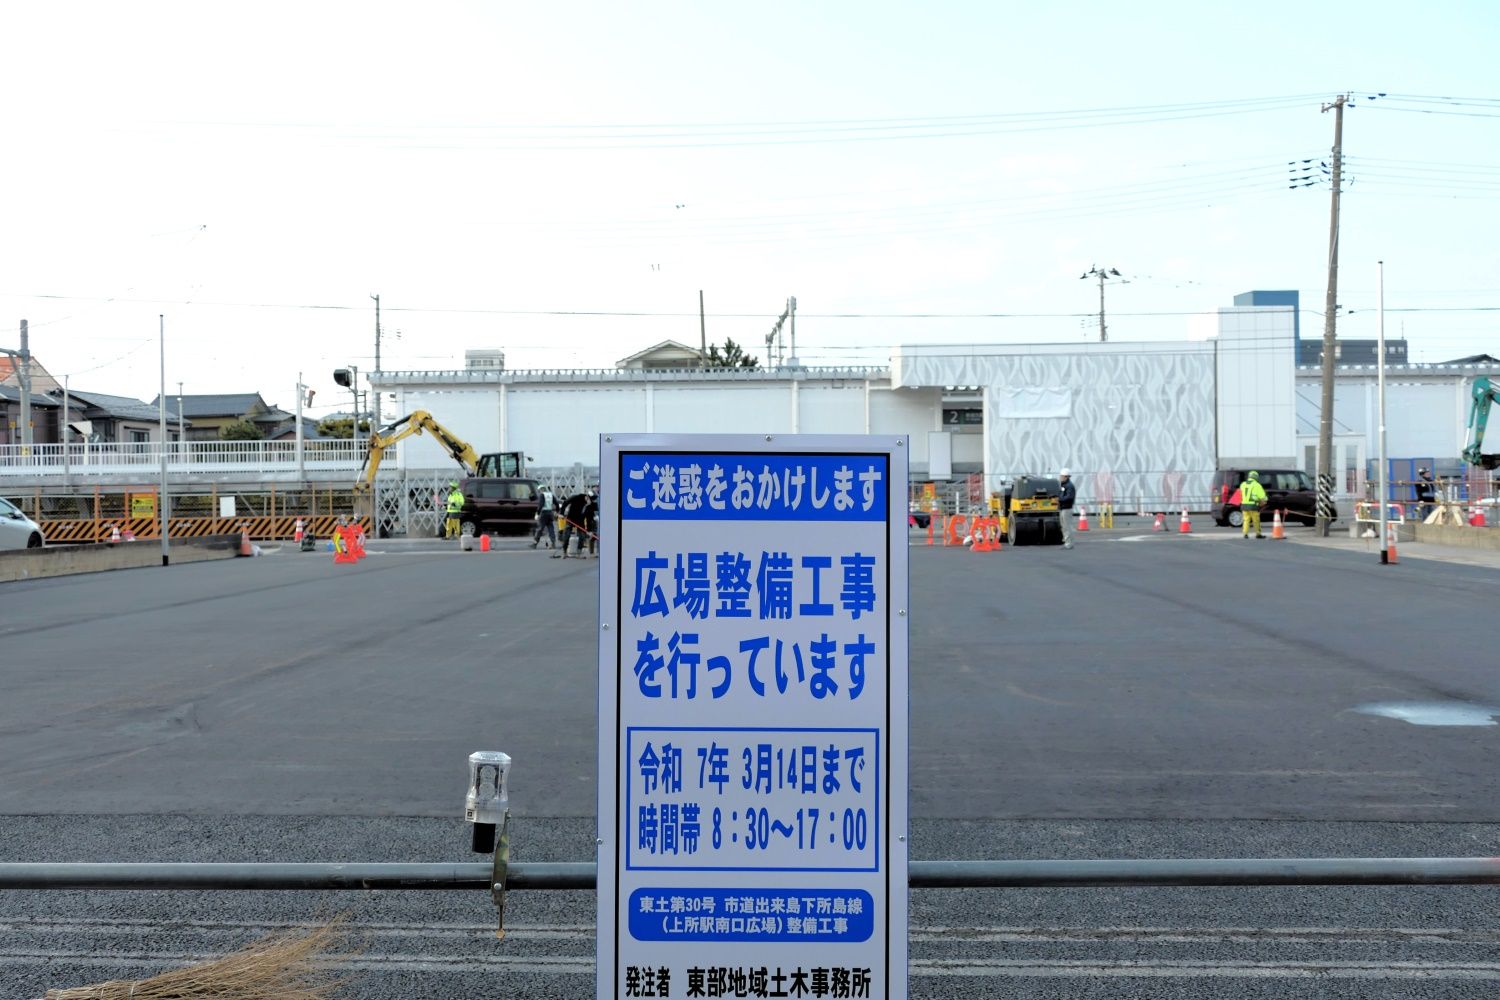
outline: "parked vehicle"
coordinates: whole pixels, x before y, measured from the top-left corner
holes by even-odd
[[[1316,518],[1317,489],[1313,478],[1301,470],[1281,468],[1257,468],[1259,482],[1268,496],[1262,513],[1268,525],[1275,510],[1284,510],[1284,519],[1312,525]],[[1216,472],[1212,484],[1212,514],[1217,525],[1239,528],[1243,524],[1239,487],[1251,469],[1225,469]]]
[[[540,482],[534,479],[511,477],[470,477],[459,480],[459,487],[464,496],[464,505],[460,516],[461,532],[470,536],[483,532],[512,532],[527,533],[533,529],[539,506]]]
[[[43,546],[43,535],[40,526],[29,518],[18,508],[4,498],[0,498],[0,550],[13,549],[39,548]]]

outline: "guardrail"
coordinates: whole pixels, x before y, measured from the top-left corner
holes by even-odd
[[[0,445],[0,475],[147,474],[160,468],[164,449],[158,442],[115,442],[111,443],[86,443],[22,445]],[[300,465],[296,441],[195,441],[167,443],[164,450],[170,474],[214,474],[229,471],[292,472]],[[366,451],[365,440],[304,441],[300,459],[302,467],[315,470],[356,469],[363,465]]]
[[[1091,860],[912,860],[908,866],[909,888],[1215,887],[1373,885],[1461,885],[1500,884],[1500,857],[1441,858],[1139,859]],[[0,863],[0,890],[474,890],[493,891],[493,868],[490,862],[450,863]],[[506,890],[591,890],[597,887],[597,864],[590,862],[509,862],[505,884]]]

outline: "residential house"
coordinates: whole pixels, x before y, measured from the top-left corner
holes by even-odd
[[[76,438],[97,443],[115,442],[143,444],[160,440],[160,413],[158,405],[133,398],[87,391],[72,391],[68,398],[68,425]],[[169,441],[177,441],[180,421],[176,408],[169,404],[166,413]],[[64,401],[62,391],[55,391],[50,397],[59,406]]]
[[[673,369],[703,369],[707,363],[707,357],[703,352],[672,340],[666,340],[617,362],[617,369],[648,369],[652,370]]]
[[[31,381],[31,392],[36,393],[45,393],[56,389],[60,390],[62,386],[33,356],[30,363],[29,370]],[[0,355],[0,386],[19,388],[20,382],[16,359],[8,355]]]
[[[183,414],[191,424],[186,436],[188,440],[219,440],[223,428],[243,422],[251,423],[261,431],[263,437],[271,437],[271,432],[284,425],[293,427],[294,416],[274,405],[266,403],[259,393],[204,394],[168,396],[169,409],[179,400]]]
[[[265,436],[265,440],[296,440],[296,419],[295,415],[290,415],[277,424],[267,429]],[[335,440],[318,430],[320,419],[304,416],[302,420],[304,441]]]
[[[55,443],[58,439],[61,403],[46,395],[33,392],[30,399],[33,444]],[[0,445],[22,444],[20,390],[14,386],[0,383]]]

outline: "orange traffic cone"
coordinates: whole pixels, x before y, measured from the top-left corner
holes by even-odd
[[[489,534],[483,534],[480,539],[480,552],[489,552],[491,547],[491,540]]]
[[[1089,530],[1086,508],[1080,506],[1076,530],[1079,532],[1087,532]]]
[[[131,529],[127,527],[124,531],[122,536],[123,540],[128,543],[136,541],[136,537]]]
[[[1386,549],[1383,555],[1383,561],[1388,564],[1396,564],[1398,561],[1397,544],[1397,535],[1396,524],[1388,521],[1387,526]]]
[[[112,526],[109,542],[111,544],[117,544],[121,542],[121,532],[118,525]]]
[[[1471,514],[1468,522],[1470,526],[1479,527],[1487,527],[1486,517],[1482,508],[1476,505],[1471,507]]]
[[[247,530],[242,529],[238,555],[244,557],[248,557],[254,555],[252,544]]]
[[[303,541],[305,532],[304,520],[300,517],[295,520],[294,541],[300,543]]]
[[[1285,540],[1284,524],[1281,510],[1274,510],[1274,515],[1272,532],[1270,537],[1274,540],[1277,539]]]
[[[1161,532],[1165,530],[1164,525],[1164,519],[1165,515],[1161,512],[1156,512],[1152,530],[1155,532]]]
[[[1192,526],[1188,511],[1185,507],[1182,512],[1179,529],[1179,533],[1186,534],[1191,533]]]

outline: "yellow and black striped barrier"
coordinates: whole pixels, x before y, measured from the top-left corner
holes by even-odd
[[[226,518],[208,517],[170,518],[169,533],[173,538],[195,538],[213,535],[236,534],[247,531],[253,540],[289,540],[294,539],[297,516],[272,516]],[[155,518],[102,518],[95,520],[45,520],[41,522],[44,539],[50,544],[108,543],[112,538],[114,529],[118,527],[122,536],[131,535],[138,540],[158,538]],[[338,515],[319,515],[303,518],[305,532],[313,537],[330,538],[338,524]],[[372,519],[360,516],[353,521],[369,535],[372,531]]]

